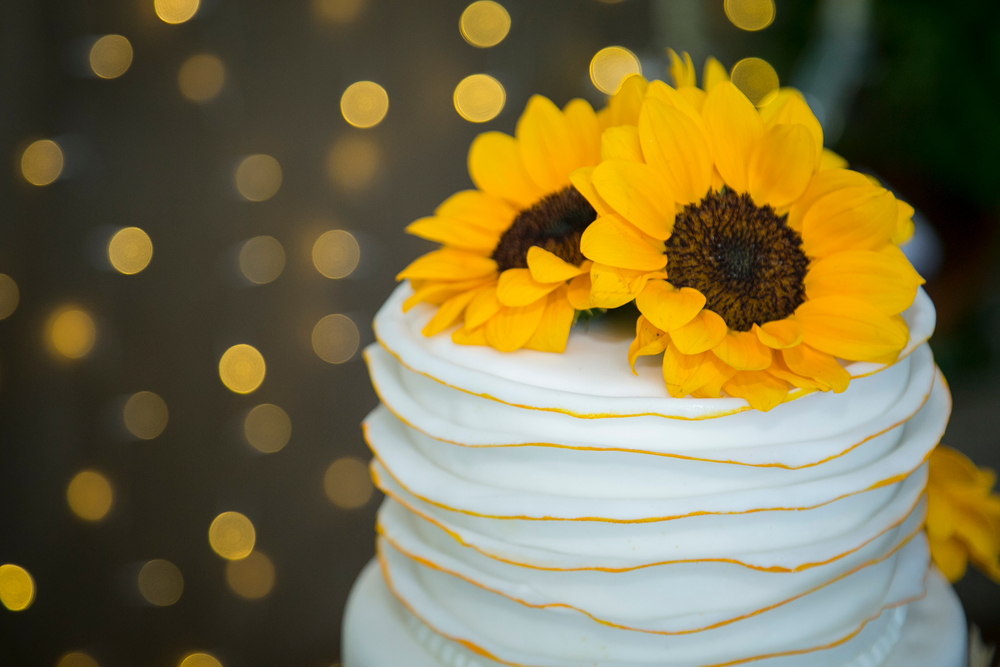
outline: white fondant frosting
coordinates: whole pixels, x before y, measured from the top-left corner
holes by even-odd
[[[378,516],[378,556],[387,585],[428,641],[440,648],[442,665],[500,664],[537,667],[630,666],[708,667],[752,662],[763,667],[876,667],[891,652],[906,616],[906,605],[922,596],[930,555],[921,528],[925,512],[926,458],[945,430],[951,399],[926,343],[934,324],[934,310],[923,291],[905,315],[912,339],[898,362],[889,366],[848,364],[854,378],[844,394],[813,393],[796,397],[766,413],[750,410],[742,399],[675,399],[666,394],[656,359],[644,359],[633,376],[625,356],[633,331],[610,320],[574,328],[564,355],[522,351],[504,354],[488,348],[454,345],[447,332],[428,339],[419,333],[435,310],[419,305],[404,315],[400,307],[411,289],[403,284],[374,319],[378,342],[364,352],[381,404],[365,421],[364,434],[374,454],[372,476],[387,496]]]

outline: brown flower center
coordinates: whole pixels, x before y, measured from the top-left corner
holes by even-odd
[[[513,268],[527,268],[527,252],[533,246],[538,246],[554,254],[567,262],[579,266],[585,259],[580,250],[580,239],[584,231],[596,218],[596,212],[587,200],[571,185],[562,190],[544,197],[527,209],[520,212],[512,224],[501,237],[492,255],[500,272]]]
[[[666,242],[668,280],[676,287],[692,287],[706,296],[706,307],[720,315],[732,330],[749,331],[755,323],[759,325],[790,316],[805,299],[804,279],[808,265],[808,259],[802,249],[800,235],[786,224],[787,216],[778,216],[770,206],[757,207],[748,194],[739,195],[729,190],[709,193],[698,205],[687,205],[676,217],[672,235]]]

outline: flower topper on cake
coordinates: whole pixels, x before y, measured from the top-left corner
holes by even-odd
[[[730,81],[722,65],[710,57],[699,89],[691,59],[671,52],[674,86],[631,76],[598,115],[582,100],[573,100],[561,111],[545,98],[533,96],[518,123],[515,138],[494,131],[478,136],[469,152],[469,171],[478,190],[461,192],[444,201],[433,217],[415,221],[407,231],[445,245],[412,263],[397,278],[409,278],[415,291],[405,307],[424,301],[440,307],[423,332],[430,337],[460,322],[452,337],[456,343],[488,345],[505,352],[522,348],[563,352],[576,311],[617,308],[634,301],[640,313],[628,361],[634,367],[637,357],[662,354],[663,375],[670,396],[712,398],[728,395],[743,398],[754,408],[766,411],[786,400],[792,390],[844,392],[851,377],[840,361],[894,362],[908,341],[908,328],[900,314],[911,305],[923,281],[897,247],[913,233],[912,209],[866,175],[846,169],[844,160],[824,148],[822,128],[798,91],[781,88],[758,109]]]

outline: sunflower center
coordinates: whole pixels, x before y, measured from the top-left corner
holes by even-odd
[[[500,272],[513,268],[527,268],[527,253],[531,247],[538,246],[552,253],[567,262],[579,266],[585,259],[580,250],[580,239],[584,231],[596,218],[596,212],[587,200],[571,185],[564,189],[544,197],[527,209],[520,212],[512,224],[501,237],[492,255]]]
[[[757,207],[748,194],[739,195],[729,190],[719,192],[710,192],[700,203],[688,205],[677,215],[671,237],[666,242],[668,280],[676,287],[689,287],[699,290],[707,299],[705,307],[721,315],[731,330],[749,331],[755,323],[759,325],[790,316],[805,299],[804,281],[809,261],[802,249],[800,235],[786,224],[786,216],[778,216],[770,206]]]

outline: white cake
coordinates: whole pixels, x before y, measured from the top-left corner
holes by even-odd
[[[934,327],[933,305],[922,291],[905,315],[911,343],[890,367],[856,363],[847,367],[854,379],[844,394],[812,393],[764,413],[749,409],[743,399],[674,399],[667,395],[656,359],[641,358],[634,376],[626,360],[634,319],[619,329],[614,318],[575,327],[564,355],[529,351],[502,353],[487,347],[455,345],[447,334],[427,338],[419,333],[436,309],[422,304],[403,315],[401,305],[412,290],[404,283],[374,319],[378,342],[364,352],[381,405],[365,420],[364,433],[374,453],[372,475],[387,496],[378,517],[378,557],[382,575],[413,638],[432,652],[412,664],[473,665],[719,667],[723,665],[869,667],[884,664],[907,629],[908,608],[925,596],[930,557],[923,531],[927,456],[943,434],[950,410],[950,396],[926,343]],[[345,637],[346,667],[376,667],[356,661],[373,654],[350,646],[379,641],[380,629],[352,624],[349,609]],[[961,624],[949,597],[949,640],[946,667],[960,664],[962,643],[952,636]]]

